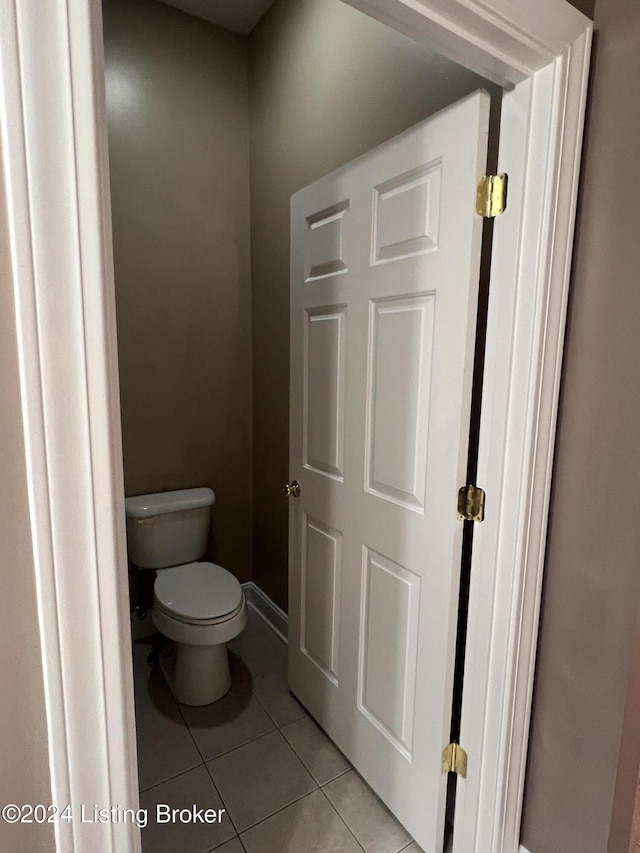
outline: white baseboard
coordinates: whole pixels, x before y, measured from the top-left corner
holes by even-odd
[[[283,642],[288,643],[288,617],[254,582],[247,582],[242,584],[243,589],[247,606],[253,610],[279,637]]]
[[[529,851],[522,845],[520,845],[519,849],[519,853],[529,853]]]

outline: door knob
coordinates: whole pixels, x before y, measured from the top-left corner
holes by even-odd
[[[300,493],[301,488],[299,483],[297,480],[293,480],[290,484],[285,484],[282,489],[283,494],[287,497],[293,496],[298,497]]]

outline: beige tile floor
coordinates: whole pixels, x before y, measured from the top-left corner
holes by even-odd
[[[246,630],[230,647],[233,687],[228,695],[211,706],[196,709],[177,704],[157,667],[146,662],[157,636],[149,619],[134,626],[134,669],[141,804],[154,817],[157,804],[225,810],[218,824],[157,824],[153,818],[142,832],[144,853],[289,853],[421,853],[418,847],[286,688],[286,645],[252,612]]]

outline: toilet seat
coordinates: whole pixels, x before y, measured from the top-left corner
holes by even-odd
[[[159,570],[154,586],[154,594],[156,606],[170,617],[186,624],[203,625],[213,625],[233,617],[243,603],[243,597],[241,585],[235,576],[219,565],[207,562],[194,562]]]
[[[223,616],[209,619],[201,619],[185,617],[177,613],[170,608],[164,607],[156,597],[154,604],[154,612],[163,614],[174,621],[187,626],[203,626],[201,627],[221,625],[235,617],[242,609],[244,605],[243,599],[235,610]]]
[[[165,607],[155,598],[151,614],[153,623],[160,633],[179,644],[184,644],[205,647],[229,642],[241,632],[247,623],[247,611],[245,599],[241,589],[241,598],[239,606],[224,616],[208,620],[186,619]]]

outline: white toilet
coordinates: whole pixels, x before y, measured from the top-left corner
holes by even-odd
[[[208,487],[130,497],[125,500],[129,558],[139,569],[159,569],[154,586],[153,622],[162,634],[175,642],[175,655],[168,649],[160,656],[160,665],[176,699],[187,705],[197,706],[209,704],[220,698],[229,690],[231,683],[226,643],[238,635],[247,623],[246,605],[241,585],[235,576],[220,566],[207,562],[196,562],[206,551],[214,493]]]

